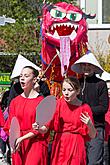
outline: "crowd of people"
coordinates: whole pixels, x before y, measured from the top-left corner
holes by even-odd
[[[106,82],[95,75],[103,73],[103,69],[99,64],[92,52],[83,56],[78,60],[74,63],[71,69],[75,72],[81,75],[79,80],[76,76],[66,76],[62,83],[62,97],[56,100],[56,105],[55,112],[51,120],[46,123],[41,127],[36,120],[36,110],[39,104],[46,97],[50,94],[48,86],[45,81],[39,80],[38,81],[39,73],[36,69],[31,66],[27,66],[23,67],[19,77],[19,81],[12,85],[7,99],[5,107],[3,109],[3,101],[1,101],[0,122],[0,126],[5,133],[6,141],[1,137],[2,142],[8,145],[9,155],[8,159],[11,157],[12,161],[8,160],[8,163],[14,165],[57,165],[107,165],[105,158],[107,153],[109,155],[107,159],[109,163],[110,151],[110,131],[109,98],[108,92],[110,88],[110,85],[107,85],[108,81]],[[15,144],[15,148],[13,152],[11,152],[9,144],[9,134],[11,121],[14,116],[18,119],[20,127],[20,137],[16,139]],[[52,144],[51,152],[49,152],[49,146],[50,132],[54,130],[54,136]],[[104,154],[104,150],[105,136],[108,145],[107,146],[106,154]],[[3,156],[6,151],[5,152],[1,146]],[[3,110],[5,114],[4,116]],[[7,111],[8,115],[6,115]]]

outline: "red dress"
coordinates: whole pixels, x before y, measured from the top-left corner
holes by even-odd
[[[11,101],[10,107],[10,111],[8,119],[5,125],[4,129],[9,131],[10,127],[10,123],[13,116],[16,116],[18,120],[20,125],[21,135],[22,136],[28,133],[28,132],[32,132],[36,134],[36,137],[29,139],[24,140],[21,144],[20,147],[20,151],[16,152],[17,153],[12,154],[12,164],[15,165],[47,165],[47,145],[48,143],[47,138],[47,134],[43,135],[34,130],[32,130],[32,122],[33,124],[36,120],[36,108],[37,106],[43,98],[42,96],[38,96],[37,98],[31,98],[33,99],[27,98],[25,98],[20,95],[19,95]]]
[[[83,105],[78,107],[78,106],[68,104],[62,97],[60,100],[59,98],[57,105],[56,112],[53,119],[51,123],[51,128],[52,130],[52,126],[55,131],[56,132],[54,140],[52,146],[52,152],[51,161],[51,165],[86,165],[86,156],[85,145],[85,141],[90,140],[89,136],[88,135],[88,127],[84,123],[80,121],[80,116],[81,112],[88,112],[93,122],[92,113],[90,107],[86,104]]]

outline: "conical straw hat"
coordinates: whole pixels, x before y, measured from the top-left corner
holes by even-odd
[[[15,64],[14,68],[11,75],[11,79],[15,78],[19,76],[22,70],[25,66],[31,66],[37,70],[38,70],[38,71],[42,69],[36,65],[21,55],[18,55],[18,57]]]
[[[95,75],[99,78],[100,78],[105,81],[110,81],[110,73],[109,73],[105,71],[104,71],[101,76],[97,75]]]
[[[97,60],[93,54],[93,52],[92,54],[89,50],[87,53],[87,54],[84,55],[79,59],[71,66],[71,70],[72,70],[77,73],[82,74],[82,69],[80,64],[83,63],[88,63],[94,65],[96,68],[94,72],[98,74],[102,74],[103,70],[103,68],[102,68]]]

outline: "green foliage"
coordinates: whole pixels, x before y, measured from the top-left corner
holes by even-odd
[[[6,15],[6,17],[10,17],[15,19],[17,23],[13,24],[6,24],[4,27],[0,26],[0,38],[2,38],[6,43],[1,50],[7,52],[17,52],[15,53],[24,52],[32,52],[36,51],[38,43],[38,38],[35,36],[38,35],[39,27],[39,25],[37,30],[36,18],[37,16],[36,10],[32,10],[30,6],[24,2],[21,3],[19,0],[6,0],[6,3],[3,9],[1,10],[0,11],[0,15]],[[7,9],[9,6],[9,10],[7,12]],[[8,7],[7,6],[8,4]]]
[[[0,72],[2,72],[11,73],[14,67],[18,54],[12,54],[14,53],[11,54],[5,53],[5,56],[4,54],[0,56]],[[29,60],[36,64],[36,63],[40,65],[40,60],[37,59],[38,55],[39,54],[31,53],[29,54],[25,53],[27,54],[19,53]]]
[[[104,69],[108,72],[110,73],[110,54],[109,54],[106,59],[106,61],[104,65]]]
[[[37,11],[37,6],[33,3],[35,3],[39,6],[34,0],[27,1],[13,0],[2,0],[2,2],[0,2],[0,16],[6,15],[4,16],[9,17],[10,17],[16,20],[16,23],[14,24],[7,24],[4,26],[0,26],[0,39],[4,40],[3,41],[3,44],[0,44],[0,52],[4,52],[8,54],[8,53],[12,53],[16,54],[16,56],[10,55],[12,56],[0,56],[1,63],[1,67],[0,72],[5,71],[3,72],[7,72],[11,71],[14,65],[18,54],[23,54],[26,58],[26,54],[30,54],[28,53],[34,54],[34,58],[37,58],[36,61],[39,61],[39,55],[36,55],[40,53],[41,46],[39,43],[39,35],[40,25],[36,22],[37,16],[40,13],[41,9],[40,10],[38,9]],[[32,60],[32,55],[31,55],[27,57],[29,60],[30,56]]]
[[[100,64],[104,70],[110,73],[110,54],[106,55],[100,54],[99,53],[96,57]]]

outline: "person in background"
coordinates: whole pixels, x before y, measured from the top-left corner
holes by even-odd
[[[44,97],[40,95],[39,94],[35,88],[35,83],[37,89],[37,81],[38,71],[34,69],[34,68],[30,66],[27,66],[23,68],[20,75],[20,83],[22,90],[23,88],[23,93],[12,99],[12,100],[9,107],[9,116],[4,127],[4,129],[9,135],[10,125],[11,121],[14,116],[18,119],[20,127],[20,136],[16,141],[15,146],[15,151],[16,152],[12,153],[12,164],[15,165],[31,165],[29,164],[36,165],[46,165],[47,163],[47,158],[48,150],[47,152],[48,139],[47,141],[48,134],[44,134],[46,135],[44,136],[37,131],[33,130],[32,127],[32,123],[36,121],[36,109],[38,105],[43,99]]]
[[[1,107],[3,112],[4,112],[7,106],[8,102],[10,89],[6,90],[2,96],[2,100],[1,103],[2,101]]]
[[[50,90],[48,85],[46,81],[47,79],[45,76],[43,71],[41,70],[40,69],[38,77],[39,89],[40,93],[45,97],[49,95],[50,95]]]
[[[7,108],[9,106],[12,99],[19,95],[23,92],[23,88],[22,90],[19,80],[19,77],[16,78],[16,79],[12,81],[11,87],[9,92],[9,96],[7,102]]]
[[[55,130],[55,137],[52,146],[51,164],[54,165],[64,165],[62,164],[69,165],[86,165],[86,156],[85,145],[85,141],[90,140],[90,139],[95,137],[96,135],[96,131],[93,124],[92,112],[90,107],[86,104],[82,104],[82,103],[77,97],[80,91],[80,87],[79,82],[77,78],[71,77],[69,77],[64,79],[62,86],[62,94],[63,94],[62,98],[58,99],[57,102],[56,111],[52,120],[44,126],[43,126],[39,128],[39,124],[37,123],[33,123],[33,129],[37,130],[41,133],[45,133],[49,130],[47,129],[54,130]]]
[[[5,161],[9,164],[11,164],[10,153],[11,152],[10,149],[8,138],[8,137],[3,129],[3,128],[5,124],[6,120],[5,116],[6,116],[5,114],[7,106],[7,103],[9,95],[9,90],[5,91],[2,95],[0,105],[1,103],[0,108],[0,141],[1,155],[2,161]]]
[[[0,94],[0,127],[3,127],[5,122],[4,119],[2,109],[2,101],[3,95],[5,93]]]
[[[105,115],[108,109],[108,94],[106,82],[102,80],[99,78],[97,78],[95,74],[101,74],[103,71],[102,67],[100,65],[93,54],[90,52],[87,53],[87,54],[83,56],[78,60],[74,63],[71,69],[75,72],[80,74],[81,76],[82,74],[82,78],[79,79],[81,87],[81,91],[78,98],[81,100],[82,100],[83,104],[86,103],[91,107],[93,114],[94,121],[95,127],[97,131],[97,136],[89,142],[86,143],[87,155],[87,165],[101,165],[103,164],[104,148],[104,137]]]

